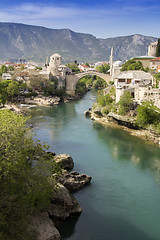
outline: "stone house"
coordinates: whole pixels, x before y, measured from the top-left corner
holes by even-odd
[[[83,72],[94,71],[94,68],[92,68],[83,64],[79,64],[78,67],[80,70],[81,71]]]
[[[136,61],[140,61],[142,64],[144,68],[144,69],[148,67],[149,69],[150,67],[150,62],[153,58],[154,60],[154,56],[136,56],[138,57],[130,58]]]
[[[136,94],[137,85],[141,84],[145,86],[149,85],[150,87],[153,83],[153,78],[151,74],[143,71],[136,70],[132,70],[130,71],[126,71],[122,72],[115,76],[114,77],[114,83],[116,87],[116,102],[118,102],[119,101],[121,96],[123,95],[124,91],[128,90],[130,91],[132,96],[137,99],[138,97]]]
[[[2,75],[2,79],[7,80],[11,80],[11,74],[9,73],[3,73]]]

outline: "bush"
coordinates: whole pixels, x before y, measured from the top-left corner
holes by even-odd
[[[133,102],[132,96],[131,95],[129,91],[125,91],[123,95],[122,95],[118,104],[119,106],[119,113],[120,115],[124,115],[129,111],[130,107]]]
[[[100,78],[98,78],[97,81],[94,82],[93,87],[97,89],[99,88],[103,88],[106,87],[107,84],[106,81]]]
[[[78,81],[77,85],[76,86],[76,91],[75,89],[76,93],[77,94],[84,95],[84,94],[86,91],[86,84],[82,81]]]
[[[97,101],[101,106],[110,105],[113,101],[113,100],[110,96],[109,94],[108,94],[104,96],[100,96],[97,100]]]
[[[142,104],[144,105],[139,105],[137,109],[138,112],[136,120],[137,125],[139,125],[141,127],[146,127],[151,124],[156,124],[157,126],[157,122],[159,122],[160,117],[160,113],[156,112],[154,108],[153,104],[152,104],[148,102],[144,103]],[[159,127],[159,124],[158,125]]]
[[[0,112],[0,189],[1,194],[0,203],[0,239],[12,240],[27,239],[26,226],[28,218],[36,209],[41,209],[49,204],[51,193],[54,187],[52,177],[52,171],[56,172],[53,158],[43,151],[46,147],[45,145],[41,145],[39,141],[33,140],[33,134],[26,124],[27,119],[10,111],[2,110]]]

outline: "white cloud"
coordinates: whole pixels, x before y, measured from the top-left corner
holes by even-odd
[[[114,35],[116,35],[116,31],[120,31],[121,28],[126,34],[130,33],[132,29],[127,26],[132,22],[132,26],[134,23],[138,33],[138,27],[135,21],[143,15],[144,20],[144,12],[154,10],[155,6],[153,4],[152,8],[148,6],[146,8],[139,6],[137,2],[131,0],[129,4],[122,0],[116,0],[110,3],[105,6],[93,6],[89,8],[85,7],[85,8],[74,5],[63,5],[26,4],[22,4],[18,6],[2,8],[0,8],[0,22],[14,22],[42,26],[52,28],[69,28],[75,31],[91,33],[99,37],[102,37],[102,35],[113,32]],[[129,29],[128,33],[127,32],[128,28]],[[136,14],[136,18],[134,17]]]

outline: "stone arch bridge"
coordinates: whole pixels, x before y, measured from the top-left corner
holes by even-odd
[[[111,76],[110,76],[107,74],[106,74],[95,72],[87,71],[89,72],[84,72],[73,75],[66,75],[66,93],[70,95],[73,95],[74,97],[75,93],[76,85],[79,80],[85,76],[91,76],[95,75],[98,76],[103,79],[104,79],[108,84],[110,80],[111,82]]]

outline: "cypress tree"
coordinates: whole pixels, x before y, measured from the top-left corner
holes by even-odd
[[[156,57],[160,57],[160,39],[159,37],[157,46],[156,51]]]

